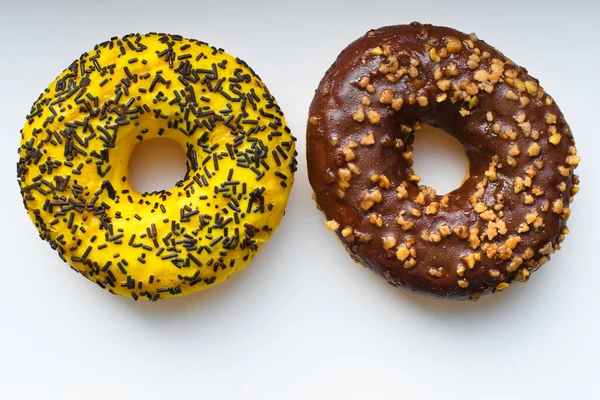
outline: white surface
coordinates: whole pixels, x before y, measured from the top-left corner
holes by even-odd
[[[5,399],[443,399],[541,399],[594,398],[600,389],[600,321],[598,317],[600,271],[597,252],[599,139],[598,128],[598,20],[600,9],[597,1],[504,1],[491,3],[447,1],[342,2],[338,7],[322,1],[273,2],[268,6],[260,2],[190,1],[185,11],[179,2],[155,1],[20,1],[0,0],[0,31],[3,43],[0,55],[0,92],[2,208],[2,283],[0,293],[0,398]],[[320,78],[341,49],[372,27],[415,21],[447,25],[475,33],[530,70],[560,105],[574,132],[583,162],[578,171],[582,178],[581,192],[572,208],[571,231],[561,251],[526,283],[473,304],[437,301],[413,296],[386,285],[380,278],[352,262],[315,208],[306,176],[304,137],[308,106]],[[15,177],[16,151],[25,114],[42,89],[79,54],[109,37],[132,31],[167,31],[207,41],[247,61],[259,73],[279,101],[298,140],[300,164],[286,217],[275,235],[248,269],[224,284],[193,296],[150,304],[109,295],[70,270],[38,235],[23,209]],[[426,174],[445,167],[431,157],[420,172]]]

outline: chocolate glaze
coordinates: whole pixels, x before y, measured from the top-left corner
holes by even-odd
[[[570,213],[568,206],[577,190],[578,179],[573,171],[579,161],[570,129],[558,107],[524,68],[516,65],[493,47],[475,37],[449,28],[413,23],[370,31],[344,49],[322,79],[310,108],[307,136],[307,153],[309,180],[315,192],[317,204],[353,258],[384,277],[390,284],[428,296],[457,299],[476,299],[481,295],[504,289],[514,280],[525,280],[558,248],[566,233],[566,221]],[[413,178],[411,144],[421,122],[440,128],[459,139],[470,162],[470,176],[461,187],[443,196],[433,193]],[[398,217],[403,210],[404,226],[399,225]],[[461,233],[461,227],[467,228],[467,237]],[[450,63],[456,64],[455,74]],[[390,104],[390,93],[395,100]]]

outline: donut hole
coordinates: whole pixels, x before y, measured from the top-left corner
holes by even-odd
[[[173,140],[166,138],[156,138],[150,140],[144,141],[136,145],[129,161],[129,181],[135,190],[141,193],[151,193],[156,191],[172,189],[176,183],[184,178],[187,170],[185,153],[181,146]]]
[[[413,166],[415,173],[421,177],[420,184],[429,186],[434,188],[438,194],[442,195],[450,192],[460,187],[465,180],[469,177],[469,162],[464,149],[460,142],[454,137],[445,131],[427,124],[422,124],[422,128],[415,132],[413,146],[414,161]]]

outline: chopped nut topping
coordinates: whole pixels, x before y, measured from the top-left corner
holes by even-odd
[[[443,75],[442,72],[441,68],[439,66],[435,68],[434,75],[434,80],[437,81],[441,79]]]
[[[368,84],[366,87],[367,92],[371,94],[375,93],[375,89],[373,85],[372,84]]]
[[[430,59],[435,62],[440,62],[441,60],[441,59],[437,54],[436,48],[432,47],[429,52]]]
[[[408,75],[412,78],[416,78],[418,75],[418,70],[415,66],[411,65],[408,69]]]
[[[549,137],[549,142],[555,146],[559,144],[561,140],[561,135],[557,133],[553,134]]]
[[[541,227],[544,225],[543,220],[544,219],[540,216],[538,216],[534,222],[533,224],[534,228],[536,231]]]
[[[480,215],[481,218],[487,221],[494,221],[492,220],[496,219],[496,215],[493,210],[489,210],[482,212]]]
[[[424,107],[428,105],[428,98],[425,96],[420,96],[416,98],[420,106]]]
[[[563,200],[559,198],[560,199],[555,200],[553,204],[553,212],[556,214],[561,214],[564,210],[564,205]]]
[[[448,208],[449,206],[449,197],[448,195],[444,195],[441,200],[440,203],[441,207],[444,208]]]
[[[347,165],[349,170],[354,174],[356,175],[360,175],[360,170],[356,165],[356,164],[349,162]]]
[[[443,91],[447,91],[450,87],[451,82],[447,79],[441,79],[443,80],[439,80],[436,84],[439,89]]]
[[[516,271],[520,265],[521,266],[523,264],[523,260],[521,257],[515,256],[510,263],[506,269],[508,273]]]
[[[362,76],[358,82],[358,86],[362,88],[364,88],[369,84],[370,80],[368,76],[364,76],[363,78]]]
[[[383,53],[383,49],[382,51],[381,47],[377,46],[377,47],[371,49],[371,54],[374,55],[382,55]]]
[[[380,114],[377,112],[373,110],[369,110],[367,113],[367,117],[368,121],[372,124],[376,124],[380,122],[381,118]]]
[[[453,230],[454,233],[461,239],[465,239],[469,236],[469,232],[467,227],[463,225],[457,225]]]
[[[570,173],[570,169],[565,167],[561,165],[561,166],[558,167],[558,170],[561,176],[562,175],[564,177],[568,177]]]
[[[341,231],[343,237],[348,237],[353,233],[353,229],[349,227],[347,227],[343,229],[342,232]]]
[[[458,76],[458,69],[457,65],[453,62],[450,62],[445,68],[443,72],[445,77],[453,77]]]
[[[567,157],[566,162],[568,165],[572,166],[576,166],[580,163],[581,159],[582,158],[576,155],[571,155]]]
[[[470,115],[470,111],[463,108],[460,108],[459,110],[459,114],[463,117]]]
[[[355,111],[352,115],[353,120],[360,122],[364,121],[365,117],[365,112],[363,107],[361,106],[359,106],[356,112]]]
[[[505,282],[501,282],[496,286],[496,290],[498,291],[502,291],[508,288],[509,284]]]
[[[537,92],[538,88],[538,84],[534,81],[526,81],[525,83],[525,87],[527,91],[530,95],[535,95]]]
[[[379,97],[379,99],[380,103],[385,104],[391,104],[393,99],[393,94],[392,90],[388,89],[386,89],[382,91]]]
[[[526,107],[530,102],[530,101],[529,97],[525,96],[521,96],[519,99],[521,107]]]
[[[347,145],[342,148],[342,152],[344,156],[346,161],[351,161],[355,159],[356,157],[356,156],[354,152],[350,147],[350,146]]]
[[[389,189],[391,185],[391,183],[388,178],[384,175],[381,175],[379,181],[379,187],[383,189]]]
[[[369,98],[366,96],[362,96],[361,99],[361,104],[365,106],[369,106],[371,102]]]
[[[399,246],[396,252],[396,256],[398,260],[403,261],[404,261],[408,258],[410,254],[408,248],[405,246]]]
[[[437,269],[433,268],[429,268],[428,271],[428,272],[432,277],[439,278],[443,275],[442,274],[443,268],[441,267]]]
[[[442,236],[443,237],[449,236],[452,232],[449,226],[445,224],[438,226],[438,230],[439,232]]]
[[[415,199],[415,202],[420,205],[425,205],[425,196],[423,192],[421,190]]]
[[[487,210],[487,206],[483,203],[479,202],[474,205],[474,210],[479,214],[480,214]]]
[[[397,224],[401,226],[404,231],[406,231],[411,229],[414,227],[414,223],[405,219],[404,218],[402,214],[400,214],[397,221]]]
[[[493,278],[498,278],[500,275],[500,271],[496,269],[492,269],[488,271],[488,275]]]
[[[468,269],[473,269],[476,263],[477,262],[481,260],[481,253],[472,253],[467,256],[461,258],[467,265]]]
[[[555,114],[549,113],[548,115],[547,113],[545,120],[547,124],[556,124],[557,120],[557,118]]]
[[[413,215],[413,216],[418,218],[422,215],[420,210],[416,208],[412,207],[414,208],[411,208],[411,215]]]
[[[334,231],[339,229],[339,224],[334,220],[328,220],[327,222],[326,220],[326,225],[329,230],[334,230]]]
[[[478,85],[473,82],[471,82],[466,85],[465,90],[467,94],[472,96],[477,94],[479,92],[479,88]]]
[[[552,243],[550,242],[548,242],[544,247],[539,250],[539,253],[543,255],[548,255],[554,253],[555,250]]]
[[[396,188],[397,194],[398,199],[401,200],[407,197],[408,197],[408,192],[405,187],[406,186],[401,185]]]
[[[371,208],[374,204],[374,203],[378,203],[382,201],[382,197],[381,193],[378,189],[374,189],[372,190],[363,192],[362,200],[360,204],[361,209],[365,210],[365,211]]]
[[[403,99],[401,98],[394,98],[392,101],[391,105],[393,109],[397,111],[400,110],[403,104]]]
[[[379,228],[381,228],[383,225],[383,221],[381,217],[378,215],[373,213],[369,215],[369,222]]]
[[[462,42],[457,38],[453,36],[448,36],[444,38],[444,40],[446,44],[446,48],[448,52],[454,54],[459,53],[462,49]]]
[[[480,244],[480,240],[478,236],[479,232],[479,228],[475,227],[471,227],[469,231],[469,238],[468,238],[470,246],[472,249],[476,249]]]
[[[396,246],[397,242],[396,238],[392,236],[387,236],[382,239],[383,241],[383,246],[385,250],[388,250]]]
[[[465,288],[469,286],[469,282],[468,281],[464,279],[461,279],[457,281],[458,286],[462,288]]]
[[[531,224],[537,219],[538,215],[539,215],[537,211],[533,211],[533,212],[526,215],[525,219],[527,224]]]
[[[505,97],[510,100],[515,100],[515,101],[519,100],[519,96],[512,91],[513,90],[509,90],[505,93]]]
[[[426,210],[426,214],[429,215],[435,215],[438,213],[439,207],[439,203],[437,202],[432,202],[427,206]]]
[[[319,118],[315,116],[311,116],[309,120],[309,123],[314,126],[318,125],[319,119]]]
[[[446,100],[447,98],[447,94],[445,93],[443,93],[436,96],[436,102],[440,103]]]
[[[520,153],[520,149],[518,145],[516,144],[509,149],[508,154],[511,156],[518,156]]]
[[[349,169],[344,168],[340,168],[337,173],[338,177],[341,181],[348,182],[350,181],[352,177],[351,172]]]
[[[372,145],[376,142],[375,141],[373,133],[369,133],[369,134],[363,136],[360,140],[360,144],[364,146]]]
[[[514,192],[517,193],[521,192],[524,188],[524,181],[521,177],[517,177],[514,182],[513,189],[514,187]]]
[[[457,275],[461,277],[464,276],[464,271],[465,273],[466,269],[463,264],[459,264],[457,267],[456,271]]]
[[[517,277],[518,280],[523,281],[523,282],[527,280],[530,274],[529,270],[527,268],[523,268],[519,270]]]
[[[479,63],[476,61],[470,58],[467,61],[467,65],[470,70],[473,70],[479,67]]]
[[[485,70],[482,69],[478,70],[474,73],[474,79],[479,82],[483,82],[487,81],[489,77],[489,73]]]
[[[533,157],[534,156],[538,156],[540,152],[541,148],[539,144],[535,142],[533,143],[532,143],[528,149],[528,152],[529,156]]]

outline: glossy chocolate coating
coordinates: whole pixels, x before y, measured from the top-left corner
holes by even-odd
[[[527,280],[530,273],[548,260],[565,236],[570,201],[577,190],[578,177],[572,172],[579,161],[570,129],[558,107],[527,71],[481,40],[449,28],[414,23],[372,30],[345,48],[322,79],[310,108],[307,136],[307,155],[309,179],[315,192],[317,204],[353,258],[379,274],[391,284],[413,292],[440,298],[471,299],[505,288],[514,280]],[[419,184],[412,168],[412,142],[418,131],[418,123],[426,123],[444,130],[458,139],[464,148],[470,164],[470,176],[461,187],[443,196]]]

